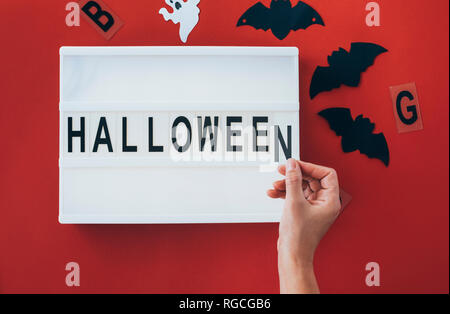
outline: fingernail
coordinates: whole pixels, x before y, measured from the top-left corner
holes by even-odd
[[[297,163],[294,158],[293,160],[292,158],[288,160],[287,163],[286,167],[287,171],[293,170],[296,169],[297,165]]]

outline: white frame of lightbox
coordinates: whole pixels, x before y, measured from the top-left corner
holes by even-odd
[[[184,112],[187,104],[190,111],[205,111],[204,106],[210,104],[197,101],[185,102],[181,105],[175,105],[169,102],[165,103],[160,101],[156,103],[142,102],[113,102],[63,101],[64,97],[64,58],[70,56],[240,56],[263,57],[267,56],[292,58],[294,75],[292,76],[293,84],[296,88],[295,96],[292,101],[282,102],[276,102],[276,109],[273,102],[225,102],[215,101],[215,105],[222,106],[213,110],[218,112],[223,111],[276,112],[291,113],[298,129],[293,128],[293,132],[298,131],[298,134],[293,133],[294,140],[299,139],[299,82],[298,49],[294,47],[61,47],[60,52],[60,119],[59,200],[59,222],[65,224],[148,224],[171,223],[242,223],[279,222],[281,214],[281,202],[276,205],[280,210],[268,213],[246,212],[229,214],[201,214],[169,215],[165,214],[151,215],[73,215],[64,213],[64,183],[63,168],[80,168],[117,166],[117,161],[107,158],[97,158],[93,160],[64,160],[63,155],[63,112],[90,111],[148,111],[151,105],[151,112],[168,111],[167,106],[170,105],[170,112],[179,110]],[[127,167],[151,167],[144,158],[122,158],[119,163]],[[227,167],[231,165],[227,162],[210,164],[191,162],[189,168]],[[243,162],[243,166],[258,167],[258,163]],[[293,152],[293,158],[299,158],[299,150]],[[164,166],[164,160],[160,160],[157,166]],[[256,111],[254,105],[258,105],[258,109]],[[260,196],[264,198],[264,190]],[[167,161],[167,165],[174,165]],[[238,166],[239,162],[232,164]]]

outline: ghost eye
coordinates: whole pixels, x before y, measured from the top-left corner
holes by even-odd
[[[314,16],[312,19],[313,22],[316,22],[316,18]]]
[[[247,20],[245,19],[242,20],[243,23],[247,23]]]

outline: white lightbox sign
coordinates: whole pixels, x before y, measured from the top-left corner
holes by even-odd
[[[64,223],[210,223],[233,222],[279,222],[283,203],[268,198],[265,193],[280,176],[276,170],[277,163],[285,163],[287,157],[299,158],[299,93],[298,48],[202,47],[62,47],[60,51],[60,198],[59,222]]]

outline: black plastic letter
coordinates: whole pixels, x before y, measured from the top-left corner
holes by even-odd
[[[232,137],[241,136],[242,131],[238,130],[231,130],[231,125],[234,123],[242,123],[242,117],[240,116],[235,116],[233,117],[227,117],[226,126],[227,124],[227,151],[230,152],[242,152],[243,149],[242,146],[231,145],[231,139]]]
[[[73,118],[69,116],[68,121],[68,152],[71,153],[73,152],[73,137],[80,137],[80,150],[81,152],[85,152],[85,117],[81,117],[80,120],[80,131],[73,131]]]
[[[149,133],[149,152],[163,152],[164,150],[163,146],[154,146],[153,137],[153,117],[149,117],[148,119]]]
[[[137,152],[137,146],[128,146],[127,143],[127,119],[126,117],[122,117],[122,148],[123,152]]]
[[[108,150],[109,152],[113,152],[113,150],[109,133],[107,124],[106,119],[105,117],[101,117],[100,120],[93,149],[93,152],[98,152],[98,146],[102,144],[102,145],[106,145],[108,146]],[[104,130],[105,136],[104,138],[101,137],[102,133],[103,129]]]
[[[282,148],[286,159],[288,159],[292,158],[292,127],[290,126],[287,127],[288,134],[287,135],[288,141],[287,139],[288,144],[286,146],[286,143],[283,138],[282,134],[278,125],[276,125],[275,128],[275,137],[276,135],[275,142],[275,162],[279,162],[279,144],[281,143]]]
[[[214,117],[214,132],[213,130],[211,118],[210,116],[205,117],[205,121],[203,127],[202,124],[202,117],[198,116],[198,121],[199,128],[198,129],[199,141],[200,151],[203,153],[206,142],[206,133],[209,132],[209,137],[210,139],[212,152],[215,152],[217,148],[217,133],[218,129],[219,117],[217,116]]]
[[[258,124],[261,123],[268,123],[268,118],[269,117],[266,116],[262,117],[253,117],[253,151],[256,152],[268,152],[269,150],[269,146],[258,146],[258,144],[257,140],[259,136],[268,136],[268,132],[267,130],[261,131],[263,130],[258,130]]]
[[[182,116],[176,118],[173,124],[172,129],[172,142],[176,150],[181,153],[186,152],[189,148],[191,144],[192,138],[192,132],[191,125],[189,121],[186,117]],[[188,132],[188,137],[186,142],[184,146],[180,146],[177,141],[177,136],[176,131],[177,127],[181,123],[185,124],[186,127]]]

